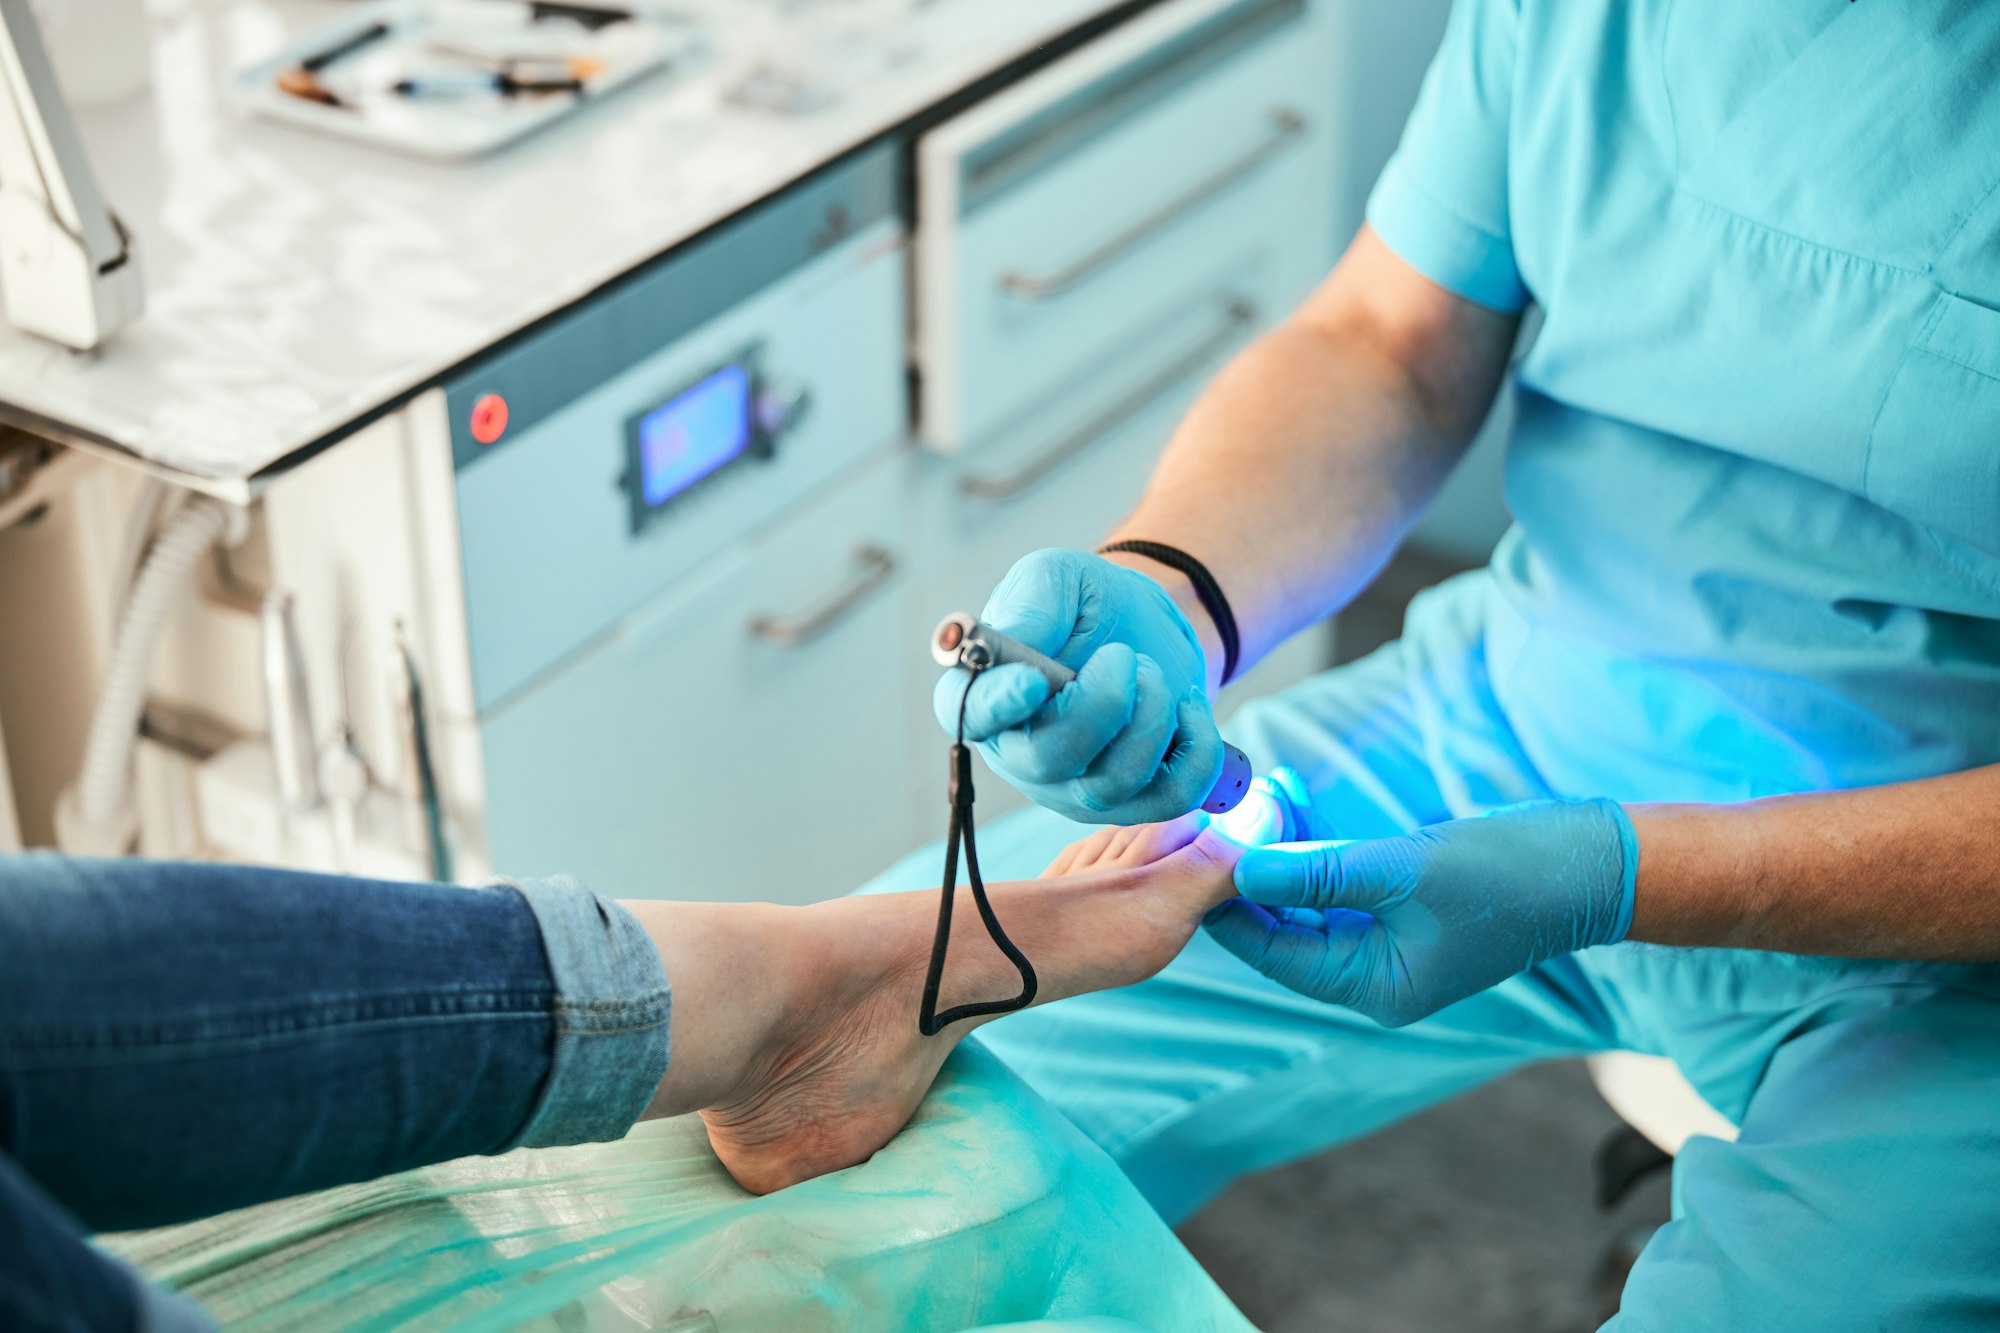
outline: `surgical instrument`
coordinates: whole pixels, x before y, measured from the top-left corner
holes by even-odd
[[[974,670],[1016,662],[1033,668],[1048,680],[1051,697],[1076,678],[1076,673],[1059,662],[965,613],[954,613],[941,620],[932,636],[932,657],[939,665]],[[1225,742],[1223,768],[1199,808],[1215,816],[1234,809],[1248,793],[1254,767],[1241,749]]]
[[[991,905],[978,863],[973,814],[974,793],[970,750],[965,741],[965,702],[979,673],[994,663],[977,659],[965,665],[969,675],[961,698],[954,742],[950,748],[949,819],[937,923],[920,1004],[919,1031],[924,1036],[936,1035],[952,1022],[967,1018],[1002,1014],[1027,1007],[1038,993],[1039,982],[1031,962],[1005,932]],[[963,848],[969,888],[989,938],[1016,969],[1022,988],[1011,1000],[967,1002],[940,1013],[936,1012],[949,945],[961,844]]]
[[[1051,695],[1075,679],[1077,674],[1053,659],[963,612],[944,617],[932,634],[932,658],[942,666],[963,668],[969,674],[959,707],[957,731],[950,752],[950,817],[937,925],[919,1012],[919,1031],[929,1037],[958,1019],[1006,1013],[1029,1006],[1038,990],[1038,979],[1029,960],[1007,935],[990,904],[978,863],[974,827],[971,752],[965,742],[965,703],[980,672],[995,666],[1018,662],[1039,671],[1049,683]],[[1010,1000],[967,1003],[938,1014],[937,1005],[950,937],[961,844],[970,891],[988,935],[1016,969],[1022,983],[1020,992]],[[1233,810],[1248,793],[1253,770],[1243,751],[1226,743],[1223,769],[1200,808],[1215,816]]]

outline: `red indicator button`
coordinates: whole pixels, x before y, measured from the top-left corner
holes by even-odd
[[[472,407],[470,417],[470,431],[476,442],[482,445],[492,444],[502,436],[508,424],[509,412],[506,400],[498,394],[488,393],[479,398]]]

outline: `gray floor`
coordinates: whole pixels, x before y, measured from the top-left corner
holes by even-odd
[[[1620,1123],[1595,1094],[1581,1065],[1567,1062],[1526,1069],[1365,1140],[1240,1181],[1180,1229],[1181,1238],[1250,1320],[1266,1333],[1414,1333],[1476,1329],[1494,1333],[1570,1333],[1595,1327],[1599,1317],[1593,1281],[1599,1261],[1623,1229],[1665,1220],[1665,1174],[1651,1178],[1609,1216],[1594,1208],[1591,1163],[1596,1146]]]
[[[1567,1333],[1596,1327],[1600,1299],[1592,1288],[1599,1261],[1623,1230],[1665,1220],[1665,1174],[1652,1178],[1608,1217],[1594,1207],[1591,1162],[1599,1143],[1621,1123],[1594,1092],[1580,1063],[1531,1067],[1362,1141],[1238,1182],[1180,1230],[1183,1240],[1252,1321],[1267,1333],[1421,1333],[1472,1328],[1497,1333]],[[1406,552],[1339,622],[1339,658],[1350,661],[1397,634],[1404,604],[1415,591],[1456,570],[1452,563]]]

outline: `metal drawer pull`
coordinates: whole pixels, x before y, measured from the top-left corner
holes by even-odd
[[[1010,269],[998,277],[1002,290],[1027,300],[1040,301],[1055,298],[1073,289],[1158,232],[1255,171],[1291,146],[1306,130],[1306,117],[1295,109],[1280,106],[1270,112],[1271,131],[1259,145],[1066,266],[1052,272],[1039,274]]]
[[[856,576],[842,588],[828,597],[820,607],[798,618],[784,619],[761,615],[750,622],[749,631],[753,636],[784,649],[798,648],[821,636],[845,618],[873,593],[893,578],[897,569],[896,559],[889,551],[868,543],[855,552]]]
[[[1215,356],[1232,346],[1244,332],[1256,324],[1259,317],[1256,305],[1244,297],[1231,297],[1222,306],[1223,320],[1214,332],[1041,453],[1010,473],[965,476],[959,484],[963,494],[996,503],[1012,500],[1036,485],[1053,471],[1110,433],[1113,429],[1203,368]]]

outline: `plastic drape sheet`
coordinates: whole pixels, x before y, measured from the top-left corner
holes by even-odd
[[[694,1117],[643,1124],[620,1142],[474,1158],[272,1203],[177,1227],[106,1237],[104,1242],[162,1281],[197,1298],[229,1329],[545,1329],[572,1333],[872,1329],[953,1330],[1026,1320],[1124,1320],[1153,1331],[1251,1329],[1109,1159],[975,1042],[955,1055],[909,1128],[868,1163],[760,1199],[740,1190],[718,1165]]]

